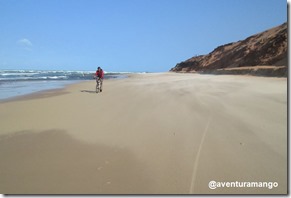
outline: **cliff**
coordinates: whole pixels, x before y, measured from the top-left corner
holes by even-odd
[[[193,57],[176,65],[176,66],[169,71],[175,72],[196,72],[201,73],[224,74],[245,74],[267,76],[279,76],[286,77],[288,74],[287,35],[287,22],[281,25],[249,37],[244,40],[223,45],[218,47],[208,54]]]

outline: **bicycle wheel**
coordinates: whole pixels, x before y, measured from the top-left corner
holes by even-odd
[[[99,81],[97,81],[96,86],[96,93],[99,93],[100,92],[100,88],[99,83],[100,85]]]

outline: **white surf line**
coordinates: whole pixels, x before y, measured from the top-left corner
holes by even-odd
[[[198,150],[194,163],[193,169],[191,182],[189,194],[193,194],[194,187],[196,178],[197,172],[200,156],[200,155],[204,141],[209,127],[210,123],[212,119],[212,115],[210,115],[207,123],[202,136]]]

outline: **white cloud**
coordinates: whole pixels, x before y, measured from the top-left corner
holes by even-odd
[[[30,40],[29,40],[25,38],[21,39],[16,42],[21,46],[25,48],[23,49],[31,50],[32,45],[33,46]]]

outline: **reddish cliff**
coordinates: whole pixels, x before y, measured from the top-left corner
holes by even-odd
[[[287,38],[287,23],[284,24],[255,35],[251,36],[244,40],[223,45],[218,47],[208,54],[194,57],[178,64],[169,71],[178,72],[196,72],[203,73],[226,74],[246,74],[268,76],[288,76],[288,58],[287,51],[288,47]]]

